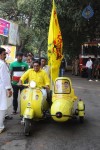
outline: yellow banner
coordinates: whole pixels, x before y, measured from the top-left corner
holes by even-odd
[[[6,57],[6,62],[9,63],[13,62],[15,60],[16,52],[16,46],[2,45],[0,46],[5,49],[6,49],[7,54],[8,53]]]
[[[53,1],[53,6],[51,16],[49,29],[48,40],[48,65],[50,65],[51,69],[51,77],[53,81],[58,77],[59,73],[60,64],[62,59],[62,37],[58,21],[57,15],[56,8],[54,0]]]

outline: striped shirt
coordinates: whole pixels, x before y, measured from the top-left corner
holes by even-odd
[[[19,81],[20,78],[28,68],[28,64],[24,62],[20,62],[16,61],[10,64],[10,70],[12,73],[12,84],[16,85]]]

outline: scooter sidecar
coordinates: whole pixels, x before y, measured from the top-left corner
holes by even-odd
[[[78,99],[76,95],[74,93],[74,89],[72,88],[72,84],[70,78],[64,77],[59,77],[57,78],[56,79],[54,84],[54,88],[52,98],[51,115],[53,119],[54,120],[58,122],[64,122],[72,118],[74,118],[78,115],[81,121],[82,119],[83,121],[84,115],[84,104],[82,100],[78,101],[78,107],[74,113],[74,102]]]

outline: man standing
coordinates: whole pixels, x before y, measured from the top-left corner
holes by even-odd
[[[50,66],[47,65],[47,59],[45,57],[41,57],[40,59],[41,65],[41,69],[45,70],[48,75],[48,76],[50,80]]]
[[[31,55],[27,55],[26,62],[28,64],[29,68],[32,68],[33,61]]]
[[[0,133],[2,133],[5,127],[4,128],[4,123],[3,123],[5,116],[5,115],[7,108],[7,96],[10,96],[8,97],[12,96],[11,86],[10,77],[10,73],[8,67],[5,62],[6,54],[6,50],[4,48],[0,48]]]
[[[20,89],[20,92],[23,88],[17,85],[20,79],[20,78],[23,74],[28,68],[28,64],[22,61],[23,57],[23,53],[21,52],[20,51],[17,55],[17,61],[14,62],[10,64],[10,68],[12,81],[13,93],[13,114],[16,114],[17,113],[18,103],[18,99],[17,101],[18,97],[18,93]]]
[[[100,63],[98,58],[99,57],[95,56],[95,60],[93,64],[93,78],[95,78],[95,81],[98,82],[99,72],[99,67]]]
[[[79,70],[79,60],[77,56],[76,55],[75,62],[75,75],[76,77],[79,73],[78,74]]]
[[[93,63],[91,59],[91,58],[90,56],[86,64],[87,69],[88,73],[88,80],[91,81],[92,81],[92,67]]]
[[[41,57],[40,59],[41,65],[41,69],[45,70],[48,75],[48,76],[50,80],[50,84],[51,82],[51,72],[50,67],[51,66],[47,65],[47,59],[45,57]],[[48,102],[50,105],[51,107],[51,100],[52,94],[52,90],[48,90],[48,92],[47,96]]]
[[[65,58],[63,58],[60,65],[59,76],[63,77],[65,72],[66,67],[66,63]]]

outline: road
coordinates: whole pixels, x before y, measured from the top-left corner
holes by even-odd
[[[76,95],[80,98],[84,100],[86,108],[85,119],[84,123],[80,124],[78,120],[72,120],[68,122],[64,123],[57,123],[51,120],[52,121],[41,121],[34,123],[33,128],[33,132],[31,137],[25,137],[23,133],[23,127],[20,123],[20,119],[19,114],[14,116],[13,120],[4,122],[6,123],[7,131],[3,132],[5,133],[0,134],[0,150],[99,150],[100,148],[100,81],[98,82],[93,81],[91,82],[87,81],[87,79],[82,78],[74,76],[71,76],[69,73],[68,75],[72,80],[72,84],[75,90]],[[11,108],[8,110],[11,111]]]

